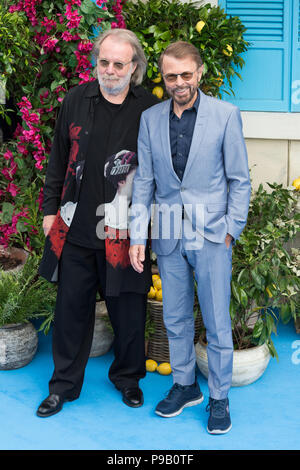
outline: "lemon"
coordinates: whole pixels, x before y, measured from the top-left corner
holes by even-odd
[[[222,74],[219,72],[218,75],[217,79],[216,77],[215,79],[219,87],[223,84]]]
[[[162,301],[162,289],[161,289],[157,290],[157,291],[155,295],[155,300],[160,301]]]
[[[158,366],[157,362],[151,359],[147,359],[149,360],[146,360],[146,370],[150,372],[154,372],[156,370]]]
[[[269,288],[267,286],[266,290],[268,294],[268,295],[271,299],[273,296]]]
[[[159,365],[156,370],[162,375],[168,375],[172,372],[170,364],[166,362],[164,362]]]
[[[157,274],[153,274],[152,277],[152,282],[153,282],[158,279],[160,279],[160,276]]]
[[[195,27],[198,32],[198,33],[202,33],[201,32],[206,23],[205,22],[201,20],[202,21],[198,21],[196,25],[196,27]]]
[[[161,73],[158,73],[157,77],[152,80],[153,83],[157,83],[161,82]]]
[[[151,299],[155,298],[156,291],[153,286],[151,286],[149,291],[148,294],[148,298]]]
[[[159,279],[155,279],[153,282],[153,286],[158,290],[162,289],[162,283],[160,277]]]
[[[153,88],[152,93],[158,97],[160,100],[163,96],[164,92],[162,87],[161,86],[157,86]]]
[[[293,181],[292,185],[297,189],[295,190],[300,190],[300,177],[298,178],[297,178]]]
[[[226,47],[226,49],[223,49],[223,54],[228,55],[226,56],[231,56],[233,51],[233,49],[231,45],[227,44]]]

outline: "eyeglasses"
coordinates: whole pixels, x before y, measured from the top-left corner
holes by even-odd
[[[109,64],[112,63],[112,64],[114,68],[115,69],[119,71],[123,70],[123,68],[127,65],[133,61],[131,60],[126,63],[119,62],[110,62],[104,59],[98,59],[98,63],[100,67],[104,69],[108,68]]]
[[[167,82],[172,83],[176,82],[177,81],[177,77],[179,76],[185,81],[190,81],[194,74],[198,69],[197,69],[193,72],[185,72],[177,74],[170,73],[168,74],[163,75],[164,78]]]

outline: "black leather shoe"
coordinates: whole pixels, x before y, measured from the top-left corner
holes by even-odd
[[[42,417],[48,417],[53,415],[57,413],[62,409],[63,405],[66,400],[62,397],[60,395],[54,394],[50,394],[40,405],[37,411],[37,416]]]
[[[137,387],[126,387],[126,388],[121,389],[123,402],[127,405],[131,407],[139,407],[143,405],[144,401],[143,393],[141,389]]]

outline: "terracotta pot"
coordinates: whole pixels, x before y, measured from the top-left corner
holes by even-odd
[[[266,344],[243,350],[234,351],[233,356],[232,386],[243,386],[252,383],[261,377],[268,365],[271,356],[268,348]],[[207,347],[202,340],[199,340],[195,346],[196,358],[197,364],[202,374],[208,379],[208,364],[206,351]]]
[[[32,323],[25,323],[7,324],[0,328],[0,370],[5,370],[21,368],[31,362],[37,350],[38,340],[37,332]]]

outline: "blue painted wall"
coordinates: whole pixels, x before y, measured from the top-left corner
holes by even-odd
[[[239,16],[247,29],[245,39],[251,43],[249,50],[243,54],[245,65],[241,72],[243,82],[237,76],[233,81],[233,87],[235,94],[235,98],[223,95],[225,99],[239,106],[241,110],[258,111],[300,112],[300,11],[299,0],[260,0],[256,1],[240,0],[219,0],[219,5],[226,11],[227,15]]]

